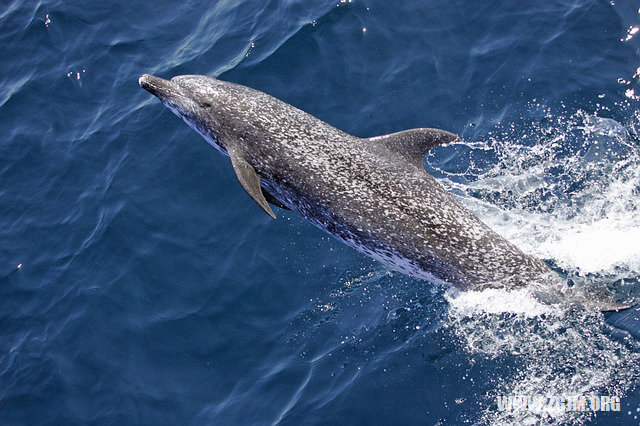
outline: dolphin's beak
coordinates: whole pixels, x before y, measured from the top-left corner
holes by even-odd
[[[155,96],[161,98],[166,98],[176,90],[174,84],[167,80],[149,74],[145,74],[140,77],[138,81],[140,86]]]

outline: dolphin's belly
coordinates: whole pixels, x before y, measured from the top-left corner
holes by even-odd
[[[325,231],[339,240],[366,255],[382,263],[392,269],[411,276],[433,282],[440,283],[451,282],[451,273],[447,273],[445,268],[435,266],[432,268],[426,269],[417,258],[406,253],[402,253],[392,246],[390,246],[372,236],[365,236],[355,227],[349,224],[336,222],[322,212],[314,212],[317,214],[308,214],[307,210],[306,218],[317,227]]]
[[[332,227],[327,227],[322,223],[313,222],[314,224],[348,245],[370,257],[380,262],[391,269],[395,270],[407,275],[439,284],[456,284],[453,279],[453,274],[445,268],[434,264],[432,268],[426,268],[419,260],[414,257],[395,250],[391,247],[381,248],[380,241],[362,239],[344,232],[334,233]]]

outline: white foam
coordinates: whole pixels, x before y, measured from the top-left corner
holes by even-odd
[[[445,296],[450,305],[450,313],[461,317],[472,317],[482,313],[495,314],[509,313],[514,314],[520,314],[526,317],[533,317],[545,314],[550,315],[557,311],[557,307],[545,304],[537,300],[531,292],[525,288],[506,291],[503,289],[488,289],[481,291],[469,291],[461,292],[454,290],[448,291]]]

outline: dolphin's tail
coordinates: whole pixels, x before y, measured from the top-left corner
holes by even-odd
[[[611,289],[606,287],[587,287],[575,285],[570,286],[563,280],[558,277],[548,281],[532,283],[533,290],[539,300],[548,303],[567,303],[579,305],[587,309],[603,312],[618,312],[626,310],[633,307],[637,304],[631,297],[617,294]]]
[[[571,292],[567,295],[568,299],[589,309],[604,312],[618,312],[626,310],[634,306],[636,303],[630,301],[620,300],[615,296],[604,291],[600,292],[589,291],[587,292],[580,288],[579,290]]]

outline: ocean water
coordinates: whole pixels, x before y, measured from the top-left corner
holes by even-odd
[[[207,74],[268,92],[354,135],[372,136],[414,127],[439,127],[463,135],[463,142],[431,150],[424,166],[485,222],[526,251],[544,259],[579,287],[639,296],[640,279],[640,2],[611,0],[520,1],[238,0],[171,2],[3,1],[0,9],[0,424],[563,424],[640,425],[640,338],[637,308],[619,314],[601,314],[570,307],[539,304],[526,290],[460,293],[393,272],[336,241],[292,212],[279,211],[273,222],[245,195],[228,162],[137,84],[139,75]],[[619,413],[499,412],[495,396],[506,395],[617,395],[622,399]]]

